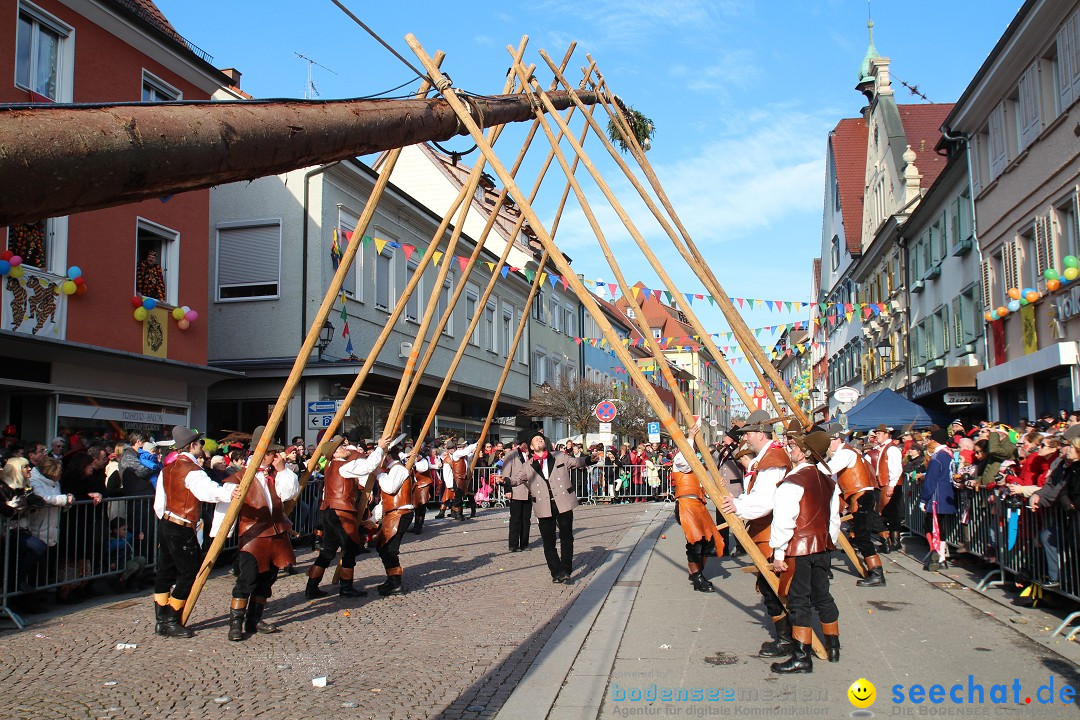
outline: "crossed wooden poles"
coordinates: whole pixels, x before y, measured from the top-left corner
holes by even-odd
[[[591,56],[580,87],[593,86],[600,103],[623,136],[663,209],[659,206],[607,138],[604,131],[563,74],[573,52],[573,44],[558,65],[543,50],[539,53],[554,75],[551,91],[564,86],[572,102],[564,119],[522,59],[529,38],[510,50],[513,65],[503,93],[522,92],[532,101],[536,117],[511,169],[506,168],[492,149],[503,126],[489,128],[485,137],[465,102],[440,70],[442,53],[430,58],[413,35],[405,38],[429,74],[430,81],[450,105],[484,157],[476,163],[434,235],[326,431],[328,437],[338,430],[350,405],[366,379],[428,266],[443,256],[382,434],[385,439],[395,435],[434,355],[438,341],[483,250],[500,209],[510,197],[521,213],[493,269],[477,308],[485,308],[519,233],[527,222],[543,250],[481,432],[486,438],[535,298],[550,263],[594,319],[612,349],[718,508],[728,491],[702,435],[696,435],[702,461],[591,295],[552,240],[570,191],[574,193],[627,302],[646,345],[670,388],[678,388],[658,341],[652,335],[637,300],[618,263],[575,174],[578,164],[586,169],[673,298],[684,297],[582,147],[591,129],[648,207],[681,256],[717,302],[778,416],[782,406],[770,389],[775,388],[797,420],[808,427],[807,418],[720,285],[674,209]],[[246,494],[300,379],[324,323],[338,295],[402,150],[397,148],[387,154],[379,176],[297,358],[240,482],[241,495]],[[432,328],[470,204],[485,168],[488,164],[504,185],[456,285],[455,291]],[[567,180],[551,229],[540,221],[532,206],[553,159],[557,161]],[[425,420],[407,464],[411,468],[483,313],[476,312],[463,336]],[[750,396],[689,304],[678,301],[680,309],[745,405],[753,406]],[[242,500],[234,500],[201,568],[182,615],[186,622],[239,511]],[[530,193],[523,192],[515,178],[538,130],[546,137],[551,148]],[[779,590],[777,577],[736,516],[725,514],[725,521],[772,589]],[[578,140],[568,122],[579,108],[586,122]],[[300,476],[304,485],[320,461],[321,445]],[[685,419],[692,414],[684,395],[674,391],[676,407]],[[866,574],[845,537],[841,536],[841,544],[856,568]],[[442,253],[437,251],[456,212],[456,221]],[[565,138],[575,154],[571,163],[559,147]],[[425,81],[416,95],[426,97],[431,86]],[[824,650],[815,635],[814,650],[821,656]]]

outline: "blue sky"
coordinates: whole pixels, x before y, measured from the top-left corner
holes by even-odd
[[[867,49],[867,3],[862,0],[790,0],[767,3],[750,0],[537,0],[486,5],[427,1],[376,3],[347,0],[345,4],[412,64],[420,66],[402,38],[413,32],[430,55],[440,48],[448,54],[443,66],[457,87],[484,94],[500,93],[510,60],[505,48],[530,35],[527,60],[544,66],[537,52],[543,48],[558,61],[571,41],[579,42],[569,79],[576,83],[589,52],[617,94],[655,121],[657,132],[649,157],[676,208],[729,296],[787,300],[808,300],[812,257],[819,255],[826,137],[841,117],[857,117],[864,100],[854,89],[857,69]],[[242,88],[259,98],[304,96],[309,67],[293,53],[306,54],[331,70],[314,67],[314,83],[322,100],[377,94],[411,80],[411,71],[327,0],[155,0],[180,33],[212,55],[217,67],[235,67],[243,73]],[[1013,17],[1020,0],[891,0],[872,3],[875,43],[881,55],[889,56],[899,103],[923,102],[898,85],[900,80],[915,85],[934,102],[955,102]],[[673,258],[671,244],[594,138],[585,147],[661,258]],[[555,240],[587,278],[613,279],[579,210],[569,210]],[[583,182],[610,241],[615,245],[627,277],[659,289],[660,283],[592,182]],[[744,315],[751,328],[795,321],[802,317],[759,309]],[[550,218],[563,183],[553,174],[536,206],[541,218]],[[704,292],[701,283],[679,262],[665,267],[683,292]],[[728,330],[720,313],[697,301],[693,306],[710,333]],[[521,145],[509,132],[497,148],[508,165]],[[471,144],[460,138],[445,145],[464,150]],[[526,168],[520,176],[528,187],[535,175]],[[735,367],[740,377],[753,377],[744,365]],[[762,333],[761,344],[771,344],[776,336]],[[547,151],[535,144],[532,155]]]

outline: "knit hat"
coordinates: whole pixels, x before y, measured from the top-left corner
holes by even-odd
[[[950,435],[947,430],[936,426],[930,433],[930,439],[939,444],[946,445],[950,439]]]

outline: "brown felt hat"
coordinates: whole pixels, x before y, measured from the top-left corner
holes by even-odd
[[[322,457],[331,458],[336,451],[345,441],[345,437],[339,434],[334,436],[323,443],[318,452]]]
[[[830,439],[827,433],[820,431],[815,431],[804,435],[793,438],[795,443],[806,452],[814,459],[820,462],[825,460],[829,451]]]
[[[259,444],[266,429],[265,426],[260,425],[252,433],[251,441],[249,446],[252,451],[255,451]],[[271,438],[264,452],[280,452],[284,450],[283,446],[277,443]]]
[[[755,410],[749,415],[741,429],[744,432],[750,432],[754,431],[758,432],[769,433],[773,432],[773,422],[769,413],[764,410]]]

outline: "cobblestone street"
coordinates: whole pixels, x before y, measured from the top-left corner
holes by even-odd
[[[407,535],[402,554],[407,595],[380,599],[372,587],[384,578],[377,554],[361,555],[356,569],[357,585],[370,590],[370,597],[346,601],[333,596],[310,603],[303,598],[304,574],[280,577],[267,616],[283,629],[279,635],[257,635],[239,644],[226,641],[226,615],[233,577],[221,570],[208,582],[191,621],[197,637],[187,640],[154,637],[149,594],[119,597],[0,634],[0,676],[6,695],[0,718],[252,718],[343,717],[382,718],[466,718],[494,716],[595,569],[647,506],[580,507],[575,513],[575,584],[551,584],[535,522],[531,552],[510,554],[506,552],[507,510],[482,511],[473,521],[429,520],[422,536]],[[303,571],[313,557],[309,551],[298,558]],[[328,677],[326,688],[313,687],[312,678]],[[117,643],[135,643],[136,649],[117,650]]]

